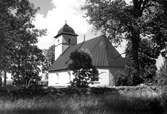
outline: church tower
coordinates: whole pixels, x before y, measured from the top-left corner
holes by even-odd
[[[54,37],[55,39],[55,62],[59,56],[69,47],[73,45],[76,45],[77,43],[77,36],[78,36],[72,28],[67,24],[65,24],[58,32],[58,34]]]

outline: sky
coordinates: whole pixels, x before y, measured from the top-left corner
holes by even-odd
[[[85,2],[85,0],[30,0],[30,2],[34,3],[35,7],[40,7],[40,9],[37,13],[34,22],[33,22],[37,29],[47,29],[47,34],[44,36],[38,38],[38,44],[39,48],[43,49],[47,49],[52,45],[54,44],[54,36],[56,36],[58,31],[62,28],[65,23],[65,22],[75,30],[75,31],[78,35],[78,43],[83,41],[84,40],[84,36],[85,34],[85,39],[88,40],[97,36],[100,35],[100,32],[97,32],[93,31],[93,27],[87,21],[85,17],[84,19],[84,11],[81,10],[81,6],[83,6]],[[124,53],[125,47],[126,47],[126,43],[124,41],[121,46],[118,48],[117,49],[120,53]],[[162,62],[162,57],[158,59],[157,64],[158,67],[161,66]],[[126,0],[128,1],[130,0]]]
[[[35,7],[40,7],[40,10],[37,12],[34,23],[37,29],[47,29],[47,33],[46,36],[45,36],[38,38],[38,46],[42,49],[46,49],[52,45],[53,43],[54,45],[54,38],[52,37],[56,36],[57,33],[59,29],[61,29],[65,23],[65,22],[74,29],[77,34],[79,35],[78,38],[78,42],[82,42],[84,39],[84,34],[87,40],[100,34],[92,31],[93,30],[92,27],[83,16],[84,16],[84,12],[81,10],[81,6],[85,3],[85,0],[29,0],[34,3]]]

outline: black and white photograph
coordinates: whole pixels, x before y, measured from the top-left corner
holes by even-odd
[[[0,114],[167,114],[167,0],[0,0]]]

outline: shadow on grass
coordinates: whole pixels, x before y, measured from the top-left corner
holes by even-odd
[[[69,89],[55,89],[51,88],[51,89],[44,90],[48,92],[42,92],[43,95],[36,95],[29,98],[29,96],[31,96],[32,91],[27,90],[15,91],[17,92],[11,95],[14,95],[18,97],[18,98],[13,101],[7,100],[7,99],[0,102],[0,114],[163,114],[163,110],[161,102],[159,98],[155,98],[133,97],[123,96],[119,94],[119,93],[116,89],[106,88],[91,88],[91,90],[79,89],[67,88]],[[27,99],[24,94],[29,95]],[[2,108],[2,107],[6,107],[7,108]],[[40,94],[41,90],[39,93]],[[22,96],[19,95],[21,94]]]
[[[111,95],[113,96],[106,96],[103,100],[104,105],[103,105],[106,111],[107,110],[109,112],[114,112],[120,114],[163,114],[164,110],[161,104],[161,103],[160,99],[156,98],[141,98],[131,97],[127,97],[119,95],[120,96],[115,96]]]
[[[134,112],[126,111],[106,111],[105,109],[101,110],[103,109],[98,109],[92,110],[92,107],[91,110],[88,108],[84,108],[86,109],[78,110],[73,110],[75,111],[70,110],[66,109],[68,110],[57,110],[49,109],[51,110],[47,109],[49,110],[45,109],[33,110],[30,109],[22,110],[6,111],[0,111],[0,114],[163,114],[161,113],[156,113],[152,111],[146,111],[148,112],[142,111],[135,112],[133,111]]]

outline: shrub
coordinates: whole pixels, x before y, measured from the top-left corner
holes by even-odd
[[[120,71],[118,72],[117,72],[115,76],[115,80],[113,81],[115,81],[115,85],[118,86],[127,86],[132,84],[132,80],[131,77],[126,74],[126,73]]]
[[[164,85],[162,86],[167,85],[167,60],[165,60],[164,65],[160,68],[157,79],[157,83],[160,85]]]
[[[94,81],[98,80],[98,71],[95,66],[92,65],[92,60],[90,56],[88,56],[90,55],[84,52],[80,52],[76,51],[72,53],[71,52],[70,58],[72,61],[71,65],[70,63],[68,68],[72,70],[75,77],[74,78],[72,82],[71,80],[71,86],[74,87],[78,87],[80,88],[87,87],[85,88],[89,87],[89,84],[93,84],[93,80]]]

